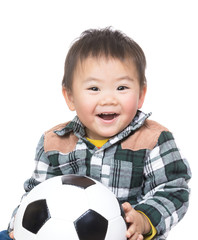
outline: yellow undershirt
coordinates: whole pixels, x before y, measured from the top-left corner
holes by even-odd
[[[98,140],[87,138],[87,140],[97,147],[100,148],[110,139]]]
[[[153,238],[156,234],[157,233],[156,229],[153,225],[150,220],[143,212],[139,211],[137,211],[143,214],[145,216],[146,216],[151,226],[151,230],[150,233],[144,236],[144,240],[149,240],[153,239]],[[100,140],[96,140],[88,138],[86,139],[98,148],[101,148],[109,139]]]

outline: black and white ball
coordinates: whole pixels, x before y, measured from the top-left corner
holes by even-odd
[[[123,213],[119,204],[115,196],[112,192],[99,182],[88,177],[75,175],[68,175],[64,176],[58,176],[45,181],[34,188],[22,201],[16,215],[14,226],[14,236],[16,240],[53,240],[57,239],[68,240],[126,240],[126,224],[123,217]]]

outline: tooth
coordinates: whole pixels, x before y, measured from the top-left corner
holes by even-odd
[[[114,113],[103,113],[100,115],[114,115]]]

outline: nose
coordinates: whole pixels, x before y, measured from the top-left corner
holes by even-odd
[[[115,95],[109,92],[108,92],[106,93],[101,96],[100,103],[101,106],[110,105],[117,105],[118,103],[116,96],[113,96]]]

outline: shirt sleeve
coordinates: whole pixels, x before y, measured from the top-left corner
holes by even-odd
[[[152,150],[148,151],[147,157],[145,161],[144,171],[145,183],[144,183],[142,200],[139,204],[135,206],[135,209],[144,213],[150,220],[152,224],[156,229],[157,233],[154,239],[164,239],[167,237],[168,233],[172,227],[176,225],[182,218],[185,214],[187,210],[189,202],[189,195],[190,191],[188,186],[188,182],[191,176],[190,168],[187,161],[182,156],[174,140],[173,135],[169,132],[162,132],[159,138],[156,146]]]
[[[30,179],[27,179],[24,184],[24,188],[26,192],[28,192],[32,190],[35,186],[44,181],[54,176],[55,175],[50,162],[44,150],[44,135],[42,135],[42,137],[40,139],[36,149],[35,162],[35,168],[33,173]]]
[[[27,193],[23,195],[22,200],[28,193],[28,192],[32,190],[35,186],[49,178],[53,176],[54,176],[53,172],[51,168],[51,165],[44,151],[44,135],[42,135],[42,136],[40,139],[36,149],[35,162],[35,167],[34,171],[32,175],[29,179],[25,181],[24,186],[24,188],[26,192]],[[17,212],[19,205],[14,211],[12,215],[11,220],[8,226],[8,230],[10,233],[13,229],[14,225],[14,219]]]

